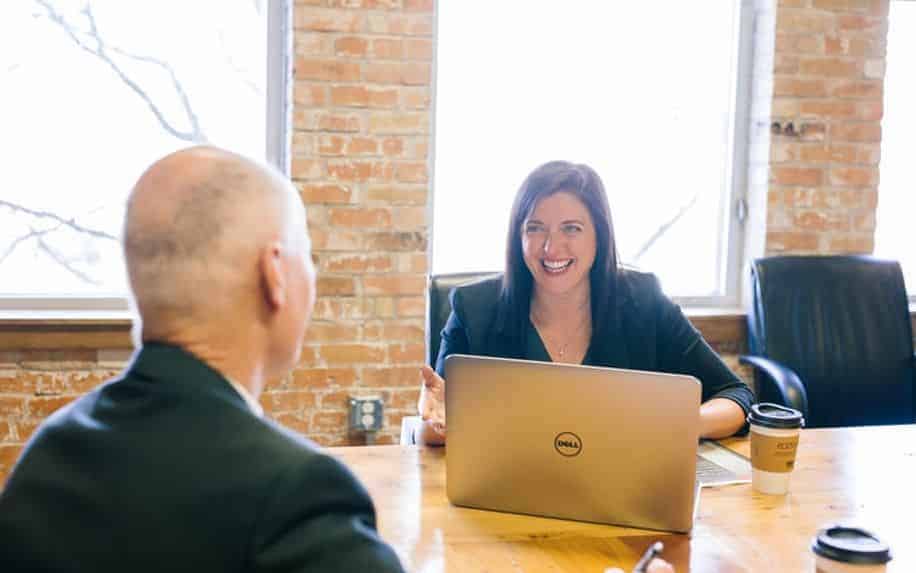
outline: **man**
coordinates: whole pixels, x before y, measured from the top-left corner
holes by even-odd
[[[195,571],[402,571],[397,556],[376,534],[374,508],[366,491],[343,465],[318,451],[310,442],[263,418],[258,400],[266,381],[284,376],[297,362],[315,298],[315,279],[303,206],[292,186],[277,173],[237,155],[210,147],[197,147],[171,154],[151,166],[139,179],[128,200],[123,243],[132,294],[142,322],[142,345],[121,377],[106,384],[49,417],[26,447],[0,498],[0,571]]]

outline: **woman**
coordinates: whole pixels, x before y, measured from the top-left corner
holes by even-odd
[[[505,271],[503,276],[458,288],[451,294],[452,312],[442,333],[436,372],[424,365],[420,411],[424,421],[417,440],[430,445],[445,442],[444,361],[449,354],[470,354],[690,374],[702,382],[702,404],[700,408],[700,435],[706,438],[723,438],[741,430],[754,397],[748,386],[729,370],[677,307],[662,292],[655,276],[619,268],[607,195],[598,175],[589,167],[556,160],[540,166],[528,176],[519,189],[511,211]]]

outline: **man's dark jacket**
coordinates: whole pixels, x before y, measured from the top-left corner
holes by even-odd
[[[0,496],[0,573],[48,571],[125,572],[342,571],[402,571],[395,553],[376,535],[374,507],[365,489],[341,463],[317,450],[311,442],[253,413],[244,400],[223,376],[180,348],[147,343],[122,378],[109,382],[49,417],[28,444]]]

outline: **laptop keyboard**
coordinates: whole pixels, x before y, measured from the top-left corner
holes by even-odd
[[[702,440],[699,445],[696,461],[696,475],[698,484],[702,486],[710,486],[740,483],[750,483],[751,469],[750,461],[745,457],[728,449],[714,441]]]
[[[696,474],[698,482],[702,485],[709,485],[735,482],[741,480],[739,475],[709,460],[702,456],[697,455]]]

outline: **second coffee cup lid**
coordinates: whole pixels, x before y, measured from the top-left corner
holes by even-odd
[[[819,531],[812,544],[812,550],[817,554],[835,561],[853,564],[882,564],[890,561],[892,557],[889,546],[872,533],[864,529],[850,526],[834,525]]]
[[[781,429],[790,429],[804,427],[804,419],[802,413],[795,409],[772,403],[760,403],[752,405],[751,410],[748,416],[748,421],[752,424],[767,427]]]

